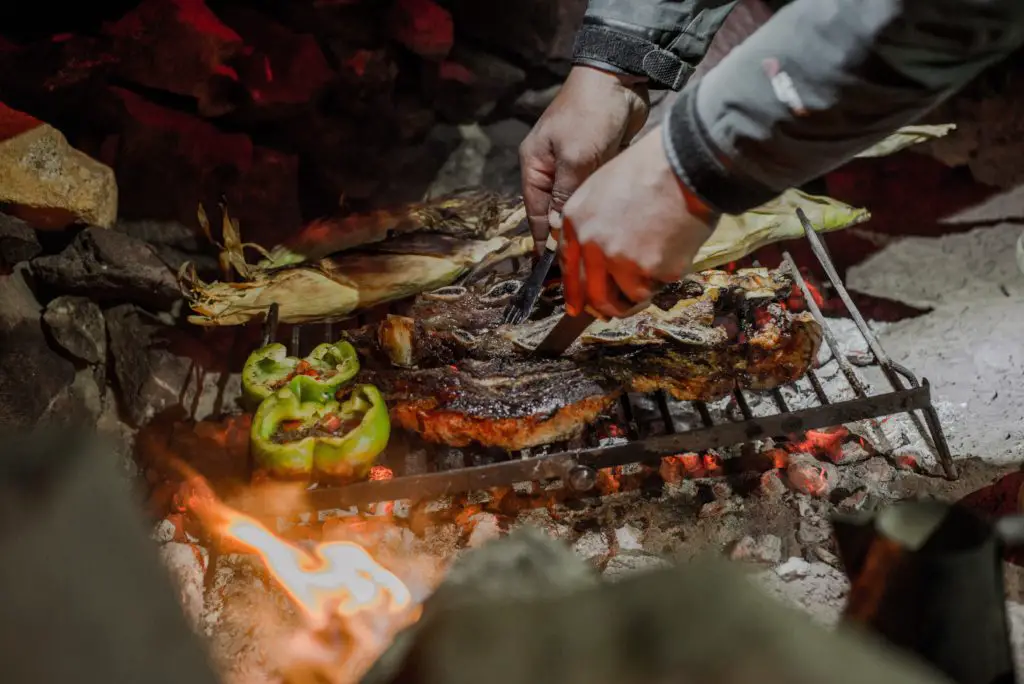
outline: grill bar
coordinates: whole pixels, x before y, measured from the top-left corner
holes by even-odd
[[[528,482],[560,480],[576,491],[586,491],[594,485],[597,469],[634,464],[658,465],[662,457],[738,445],[755,440],[867,420],[884,446],[888,441],[875,418],[906,412],[937,455],[946,477],[954,480],[958,475],[932,401],[928,382],[891,360],[881,347],[843,285],[823,243],[802,211],[796,210],[813,251],[875,358],[894,390],[872,396],[870,388],[844,354],[791,255],[783,251],[783,267],[789,271],[802,294],[855,398],[833,402],[813,369],[806,375],[819,405],[791,412],[780,389],[765,394],[779,412],[756,417],[744,392],[736,390],[732,397],[741,418],[716,423],[705,401],[689,402],[702,427],[681,429],[674,416],[669,399],[662,391],[650,396],[653,418],[664,426],[661,433],[655,433],[627,393],[619,404],[616,423],[628,437],[602,447],[600,426],[591,426],[582,438],[566,444],[496,456],[492,450],[466,450],[460,453],[457,449],[433,446],[413,448],[399,459],[394,478],[336,486],[315,486],[308,491],[311,505],[318,510],[348,507],[401,499],[422,500]],[[278,306],[271,306],[264,323],[263,344],[277,338]],[[300,345],[300,326],[291,327],[290,348],[296,354]],[[319,332],[330,340],[334,327],[328,323]],[[722,463],[726,471],[741,465],[727,460]],[[917,417],[916,410],[923,412],[924,423]]]

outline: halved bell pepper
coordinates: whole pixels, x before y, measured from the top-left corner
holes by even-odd
[[[339,391],[340,400],[332,398],[326,400],[315,390],[303,394],[301,386],[290,384],[263,400],[254,416],[250,437],[252,453],[257,465],[272,476],[286,478],[306,477],[316,473],[337,477],[366,477],[378,454],[387,446],[390,434],[390,423],[386,403],[377,388],[371,385],[358,385]]]
[[[318,345],[305,359],[289,356],[284,345],[277,343],[268,345],[252,353],[247,360],[242,370],[242,382],[243,398],[249,409],[254,409],[263,400],[285,385],[301,386],[300,393],[311,396],[318,393],[326,400],[344,384],[353,378],[360,369],[357,354],[352,345],[344,340],[333,344],[326,343]]]

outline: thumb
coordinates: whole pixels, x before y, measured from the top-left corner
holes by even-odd
[[[561,215],[566,201],[600,165],[603,161],[596,155],[589,157],[581,157],[573,155],[566,155],[559,158],[557,162],[552,186],[549,210],[549,218],[552,214]]]

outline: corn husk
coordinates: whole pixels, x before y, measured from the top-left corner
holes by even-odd
[[[801,207],[817,232],[822,233],[835,231],[865,222],[871,217],[866,209],[853,207],[830,198],[810,195],[797,190],[790,190],[765,205],[739,216],[723,216],[713,234],[697,253],[693,270],[699,271],[718,267],[746,256],[766,245],[791,239],[804,238],[804,231],[795,210]]]
[[[192,323],[209,326],[236,325],[262,318],[276,302],[279,307],[279,321],[286,323],[306,323],[342,319],[357,311],[448,285],[471,272],[500,260],[527,254],[532,248],[532,238],[526,235],[502,235],[482,240],[461,239],[443,235],[427,234],[392,240],[375,250],[366,249],[342,253],[331,258],[279,268],[249,268],[247,281],[204,283],[187,265],[179,274],[179,281],[195,314],[189,318]],[[505,219],[509,228],[513,228],[525,218],[525,209],[521,208]]]
[[[899,129],[894,133],[868,149],[855,156],[858,158],[873,158],[891,155],[906,148],[925,142],[943,137],[957,128],[955,124],[941,124],[939,125],[920,125],[906,126]]]
[[[454,283],[466,275],[501,260],[530,253],[533,245],[530,236],[514,234],[526,211],[520,206],[505,218],[495,237],[477,240],[430,233],[401,236],[363,249],[341,253],[326,259],[279,268],[246,267],[247,281],[203,283],[191,269],[183,269],[179,279],[194,312],[189,321],[205,326],[238,325],[263,317],[275,301],[281,323],[305,323],[342,319],[358,311]],[[724,216],[713,235],[697,254],[696,269],[713,268],[738,259],[769,243],[803,237],[803,229],[794,211],[802,208],[818,232],[829,232],[855,225],[869,219],[868,212],[834,200],[791,190],[758,209],[738,217]]]

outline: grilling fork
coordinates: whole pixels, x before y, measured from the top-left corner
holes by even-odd
[[[525,281],[504,312],[503,324],[515,325],[525,321],[532,312],[543,289],[545,280],[557,254],[558,240],[550,233],[545,244],[545,249],[530,275]]]

